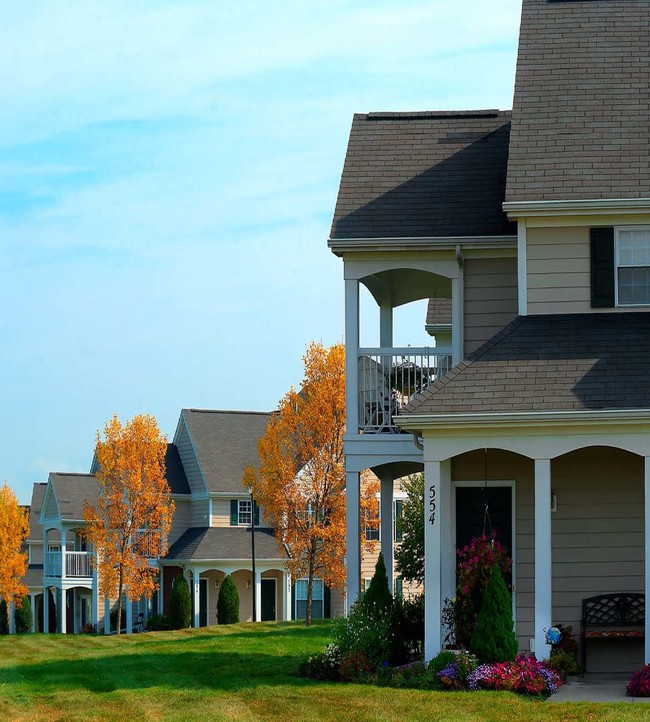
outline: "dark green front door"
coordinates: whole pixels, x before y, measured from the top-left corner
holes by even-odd
[[[261,579],[261,621],[276,621],[276,579]]]

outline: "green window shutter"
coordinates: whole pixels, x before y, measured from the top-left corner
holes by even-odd
[[[238,525],[239,518],[238,509],[238,500],[234,499],[230,503],[230,526],[234,526]]]
[[[326,584],[324,587],[324,601],[323,603],[324,607],[323,614],[323,618],[327,619],[331,618],[331,590]]]
[[[403,540],[403,500],[395,500],[395,532],[394,534],[396,543]]]
[[[260,521],[259,507],[256,502],[254,502],[254,525],[259,527]]]
[[[591,273],[591,307],[596,308],[609,308],[614,307],[615,266],[614,259],[614,228],[610,227],[590,229]]]

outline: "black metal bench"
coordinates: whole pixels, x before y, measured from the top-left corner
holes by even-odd
[[[645,638],[645,595],[641,593],[612,593],[583,599],[580,632],[580,654],[582,675],[586,669],[586,641],[590,639],[600,639]]]

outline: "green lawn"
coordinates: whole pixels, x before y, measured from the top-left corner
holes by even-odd
[[[300,660],[324,647],[330,636],[329,622],[321,622],[308,629],[298,623],[242,624],[226,627],[114,637],[35,635],[0,638],[0,720],[206,720],[210,719],[353,720],[496,720],[647,720],[648,707],[641,705],[547,705],[505,693],[456,693],[424,692],[316,682],[295,677]]]

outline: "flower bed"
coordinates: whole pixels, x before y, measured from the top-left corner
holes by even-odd
[[[560,676],[541,662],[532,657],[520,655],[514,661],[477,665],[471,655],[461,654],[456,662],[452,662],[438,672],[438,677],[446,688],[475,690],[484,689],[514,692],[534,696],[548,696],[556,692],[562,682]]]
[[[650,697],[650,665],[646,665],[638,671],[635,672],[627,686],[626,691],[626,695],[634,697]]]

